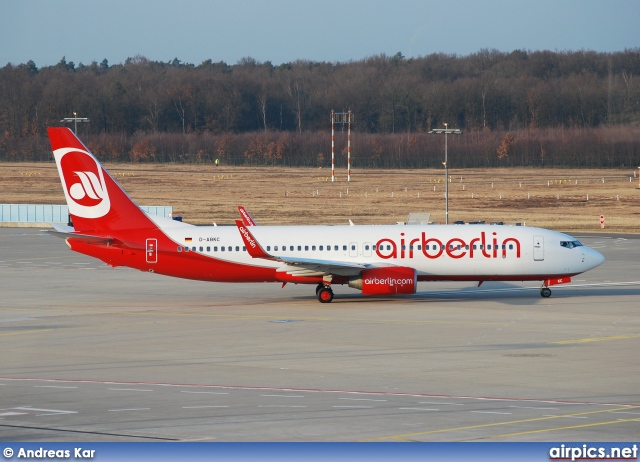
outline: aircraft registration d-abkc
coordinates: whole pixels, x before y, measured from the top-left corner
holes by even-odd
[[[53,233],[66,239],[67,245],[74,251],[97,258],[112,266],[127,266],[143,271],[196,280],[227,282],[277,282],[315,285],[318,301],[327,303],[333,300],[332,285],[345,284],[361,291],[363,295],[380,295],[415,294],[418,281],[495,281],[542,281],[541,296],[551,296],[549,286],[570,282],[572,277],[602,264],[605,257],[566,234],[540,228],[491,225],[455,225],[257,226],[243,207],[239,207],[241,219],[236,221],[236,226],[196,226],[142,212],[69,128],[49,128],[48,132],[73,226],[56,225]]]

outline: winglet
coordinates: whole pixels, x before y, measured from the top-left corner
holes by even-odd
[[[255,238],[243,223],[241,220],[235,220],[235,222],[241,235],[248,252],[253,258],[259,258],[271,260],[275,260],[275,258],[267,253],[263,249]]]
[[[238,210],[240,215],[242,219],[243,224],[248,227],[249,226],[257,226],[257,224],[253,219],[246,209],[242,206],[238,206]]]

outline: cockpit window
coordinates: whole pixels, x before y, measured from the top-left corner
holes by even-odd
[[[572,241],[561,241],[560,244],[563,248],[564,247],[571,249],[575,247],[578,247],[583,245],[578,241],[576,240]]]

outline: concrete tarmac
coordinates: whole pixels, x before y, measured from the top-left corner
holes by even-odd
[[[99,261],[71,252],[62,240],[39,230],[2,228],[0,232],[0,441],[577,441],[632,441],[640,435],[640,236],[574,236],[608,258],[602,266],[575,278],[571,285],[554,287],[551,299],[540,298],[538,283],[441,283],[420,283],[417,295],[395,298],[365,298],[353,289],[338,287],[332,304],[318,304],[312,286],[268,284],[218,284],[175,279],[128,269],[112,269]]]

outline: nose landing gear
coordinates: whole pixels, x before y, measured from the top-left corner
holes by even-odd
[[[545,286],[540,289],[540,295],[545,298],[546,298],[550,297],[552,292],[551,291],[548,287]]]

